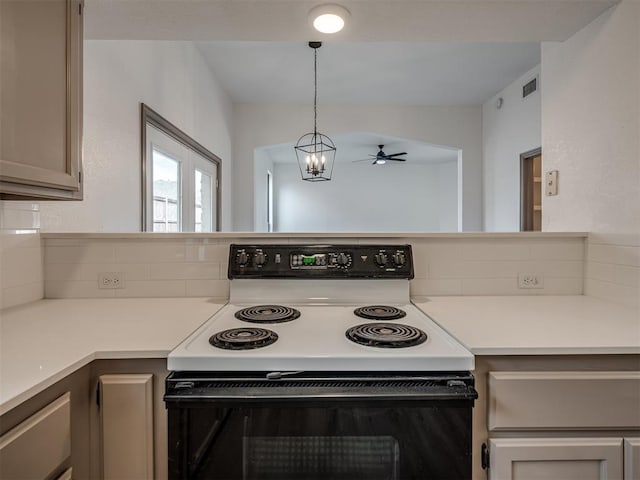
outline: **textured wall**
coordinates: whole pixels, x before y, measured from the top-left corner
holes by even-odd
[[[230,221],[231,135],[231,104],[216,82],[198,50],[189,42],[131,41],[85,41],[84,62],[84,200],[80,202],[41,202],[41,231],[134,232],[141,229],[141,161],[140,102],[146,104],[191,136],[222,159],[223,227],[228,227]]]
[[[542,105],[543,167],[545,171],[558,169],[559,173],[559,195],[551,197],[543,197],[543,231],[586,231],[602,233],[640,233],[640,2],[624,0],[563,43],[544,43],[542,49]]]
[[[522,99],[522,86],[541,72],[538,65],[483,104],[482,110],[483,114],[482,125],[483,131],[484,231],[520,231],[520,154],[541,146],[541,100],[540,89],[545,87],[538,77],[538,91]],[[500,109],[496,108],[496,100],[502,97],[503,103]]]

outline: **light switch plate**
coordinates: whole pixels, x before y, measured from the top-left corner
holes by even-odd
[[[558,170],[554,170],[546,172],[545,185],[545,192],[547,196],[554,196],[558,194]]]

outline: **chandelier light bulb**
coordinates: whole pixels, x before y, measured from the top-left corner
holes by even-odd
[[[350,15],[349,11],[345,8],[339,5],[333,4],[325,4],[313,8],[309,13],[309,17],[314,28],[321,33],[331,34],[339,32],[344,28],[346,21]]]

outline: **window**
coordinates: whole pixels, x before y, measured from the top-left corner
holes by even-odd
[[[154,111],[142,103],[143,181],[143,231],[162,232],[208,232],[220,230],[219,202],[220,198],[219,177],[220,159]]]

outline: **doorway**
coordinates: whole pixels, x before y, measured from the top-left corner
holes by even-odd
[[[520,155],[521,165],[521,213],[520,217],[521,221],[521,231],[541,231],[542,217],[542,159],[541,148],[536,148]]]

